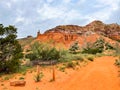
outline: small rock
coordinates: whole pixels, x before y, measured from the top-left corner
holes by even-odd
[[[12,81],[10,82],[10,86],[25,86],[26,82],[27,81],[23,81],[19,80],[20,81]]]

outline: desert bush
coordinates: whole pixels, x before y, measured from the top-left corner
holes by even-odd
[[[120,56],[119,58],[115,60],[115,65],[120,66]]]
[[[66,53],[66,54],[62,56],[59,60],[59,62],[67,62],[71,60],[73,60],[73,55],[67,52]]]
[[[82,53],[94,54],[101,53],[105,50],[112,49],[114,49],[112,45],[107,42],[104,42],[106,41],[102,38],[98,38],[100,39],[96,40],[96,42],[92,43],[87,43],[86,47],[84,48],[83,49]]]
[[[84,60],[83,56],[79,55],[74,55],[72,59],[74,60],[78,60],[83,61]]]
[[[25,71],[21,73],[23,74],[21,75],[26,75],[26,71]]]
[[[7,75],[2,78],[4,80],[8,80],[14,77],[13,76],[11,73],[11,75]]]
[[[3,80],[9,80],[11,78],[7,76],[3,78],[5,79]]]
[[[25,75],[27,70],[33,67],[24,66],[26,65],[21,65],[19,70],[16,72],[23,74],[21,75]]]
[[[31,44],[31,49],[30,53],[26,55],[26,58],[29,58],[31,60],[41,60],[45,61],[52,60],[60,60],[58,59],[63,58],[64,55],[65,57],[65,50],[58,50],[54,47],[53,47],[48,44],[35,42],[32,46]]]
[[[78,52],[76,51],[80,49],[79,48],[78,42],[76,42],[72,45],[71,45],[69,49],[70,53],[75,54]]]
[[[19,80],[24,80],[26,78],[22,77],[19,77]]]
[[[95,59],[92,57],[87,57],[88,60],[93,61]]]
[[[59,70],[63,72],[65,72],[65,70],[66,66],[62,66],[58,68],[60,69]]]
[[[67,63],[66,67],[69,68],[73,68],[74,69],[76,65],[75,64],[75,63],[71,61]]]
[[[120,55],[120,47],[119,43],[116,43],[114,48],[115,50],[115,55],[118,55],[116,56]]]
[[[37,73],[34,77],[34,81],[37,82],[41,81],[42,77],[44,76],[42,72],[41,73]]]

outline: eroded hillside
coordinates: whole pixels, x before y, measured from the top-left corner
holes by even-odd
[[[76,41],[80,43],[79,44],[80,46],[84,46],[87,42],[92,42],[97,41],[95,40],[101,37],[107,39],[109,43],[109,39],[111,42],[111,39],[115,40],[120,41],[120,25],[116,24],[104,24],[103,22],[99,21],[94,21],[85,26],[71,25],[67,25],[57,26],[54,28],[48,30],[43,34],[42,35],[39,31],[36,39],[39,41],[47,42],[51,41],[55,46],[59,44],[59,46],[67,47],[67,48]]]

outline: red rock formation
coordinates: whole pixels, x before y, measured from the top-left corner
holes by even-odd
[[[77,25],[66,25],[58,26],[52,29],[48,30],[43,34],[40,34],[40,32],[38,32],[37,37],[36,39],[43,42],[47,42],[52,41],[52,42],[54,45],[61,44],[60,46],[63,45],[66,47],[68,47],[73,43],[76,41],[78,41],[80,45],[81,46],[85,44],[83,43],[89,42],[93,42],[98,38],[102,36],[100,35],[105,35],[103,36],[108,37],[116,40],[120,40],[120,25],[116,24],[105,24],[100,21],[95,21],[91,22],[91,23],[87,25],[82,27]]]

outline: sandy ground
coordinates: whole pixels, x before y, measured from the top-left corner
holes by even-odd
[[[10,86],[9,83],[11,80],[6,81],[2,82],[0,82],[0,84],[4,84],[5,85],[0,85],[0,90],[120,90],[120,77],[118,77],[119,73],[118,72],[118,68],[114,65],[115,59],[115,57],[106,56],[104,57],[100,57],[95,59],[95,61],[90,63],[84,67],[82,67],[76,70],[70,69],[66,69],[65,72],[62,72],[56,69],[56,81],[52,82],[50,82],[51,78],[52,78],[52,74],[51,67],[47,68],[42,68],[41,70],[44,74],[44,76],[41,81],[42,82],[35,83],[33,79],[35,72],[30,73],[29,71],[27,74],[23,77],[25,77],[25,81],[27,81],[26,85],[22,87],[17,86],[17,87]],[[17,75],[16,78],[21,76],[19,75]]]

